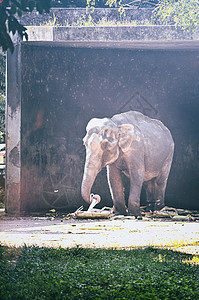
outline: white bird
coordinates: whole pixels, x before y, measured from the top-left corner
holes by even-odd
[[[90,212],[94,207],[96,205],[101,201],[101,197],[97,194],[91,194],[90,197],[90,203],[91,203],[87,211]]]

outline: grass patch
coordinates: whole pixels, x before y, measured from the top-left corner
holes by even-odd
[[[168,250],[162,250],[149,247],[144,249],[125,250],[103,249],[86,249],[78,247],[70,249],[59,249],[32,247],[11,248],[0,245],[0,299],[4,300],[15,299],[23,300],[30,299],[43,299],[120,299],[199,299],[199,272],[198,257]]]

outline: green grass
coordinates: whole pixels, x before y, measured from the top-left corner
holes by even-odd
[[[0,246],[0,300],[16,299],[23,300],[29,299],[33,300],[40,299],[105,299],[165,299],[187,299],[199,299],[199,266],[197,257],[168,250],[163,250],[151,248],[129,250],[85,249],[80,247],[69,249],[59,249],[32,247],[11,248]]]

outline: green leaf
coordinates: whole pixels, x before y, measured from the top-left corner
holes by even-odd
[[[41,2],[37,2],[36,4],[36,8],[39,13],[42,14],[43,10],[43,7]]]
[[[8,23],[8,28],[9,32],[12,32],[13,34],[13,36],[16,32],[16,27],[14,23],[12,18],[10,17],[9,16]]]
[[[24,32],[24,36],[26,40],[27,42],[28,40],[28,36],[27,32]]]
[[[17,10],[17,13],[20,18],[21,16],[22,18],[22,11],[19,7]]]
[[[31,13],[32,12],[35,6],[35,1],[31,0],[28,2],[28,6]]]
[[[15,4],[12,4],[10,10],[10,14],[13,14],[13,16],[16,12],[16,8],[17,8]]]
[[[25,0],[21,0],[21,8],[23,11],[27,11],[27,1]]]

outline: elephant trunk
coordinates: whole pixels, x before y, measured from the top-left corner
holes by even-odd
[[[81,188],[81,193],[84,200],[89,203],[91,202],[90,197],[92,187],[96,177],[99,172],[98,169],[95,168],[97,167],[90,164],[86,163],[85,165],[83,178]]]

